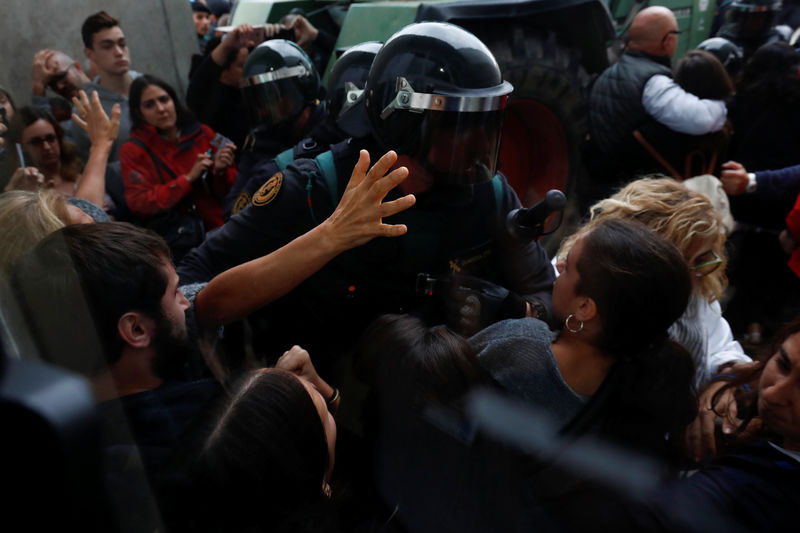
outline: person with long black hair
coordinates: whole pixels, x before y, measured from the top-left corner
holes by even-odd
[[[685,478],[667,481],[639,494],[622,497],[607,490],[587,489],[581,494],[566,494],[551,510],[564,530],[591,531],[795,531],[797,527],[796,503],[800,500],[800,317],[779,331],[767,361],[716,378],[726,384],[715,396],[713,407],[721,416],[731,411],[726,404],[731,397],[739,404],[737,430],[728,436],[726,453],[700,467]],[[549,490],[540,484],[535,490]]]
[[[175,256],[180,256],[203,240],[203,227],[194,232],[185,230],[176,232],[178,226],[183,226],[189,218],[199,219],[206,230],[211,230],[222,225],[222,210],[220,202],[235,180],[236,169],[233,163],[234,145],[225,139],[217,137],[211,129],[199,123],[179,100],[175,91],[169,84],[152,75],[142,75],[131,84],[129,99],[132,126],[131,139],[123,145],[120,157],[127,203],[133,215],[141,219],[166,239]]]
[[[532,319],[507,320],[493,325],[472,337],[471,342],[478,348],[480,362],[510,394],[545,409],[568,433],[595,432],[639,450],[663,456],[670,455],[682,441],[683,432],[696,413],[696,399],[693,388],[694,364],[685,348],[669,339],[667,330],[683,313],[689,301],[691,286],[687,264],[675,247],[640,223],[626,220],[602,220],[578,237],[565,260],[558,263],[560,274],[553,287],[553,312],[563,329],[554,337],[545,323]]]

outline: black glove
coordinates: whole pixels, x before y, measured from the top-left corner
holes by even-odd
[[[452,275],[444,280],[446,297],[445,310],[447,323],[450,328],[465,336],[470,336],[489,325],[493,323],[504,319],[525,317],[527,312],[527,301],[520,296],[499,285],[474,277],[462,275]]]

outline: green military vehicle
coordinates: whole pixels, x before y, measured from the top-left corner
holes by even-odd
[[[514,85],[514,91],[507,109],[500,158],[500,167],[526,206],[540,200],[547,190],[554,188],[567,192],[574,189],[582,172],[580,153],[588,132],[585,93],[592,77],[603,71],[622,48],[630,22],[638,11],[649,5],[664,5],[675,12],[681,32],[677,53],[678,57],[708,37],[715,6],[711,0],[664,0],[657,2],[634,0],[496,0],[470,1],[436,0],[420,1],[361,1],[345,2],[278,0],[239,0],[231,24],[275,22],[295,8],[301,8],[314,25],[339,33],[327,71],[331,68],[336,54],[350,46],[368,40],[384,41],[395,32],[410,23],[422,21],[446,21],[464,27],[480,38],[494,54],[506,79]]]

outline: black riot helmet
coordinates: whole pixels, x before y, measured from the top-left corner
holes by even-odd
[[[729,12],[731,21],[736,23],[738,28],[738,35],[742,38],[748,40],[758,39],[767,34],[772,27],[775,19],[782,8],[782,0],[733,0],[730,6]]]
[[[425,169],[436,184],[474,184],[490,181],[495,174],[501,138],[504,109],[513,87],[503,80],[498,64],[489,50],[476,36],[459,27],[448,23],[424,22],[407,26],[392,36],[377,54],[368,77],[365,102],[372,133],[382,148],[396,150],[403,165],[407,161]]]
[[[723,65],[731,78],[734,78],[744,64],[744,53],[741,47],[726,38],[720,37],[713,37],[703,41],[697,45],[697,49],[707,51],[717,57]]]
[[[342,109],[353,105],[363,91],[373,61],[381,47],[382,43],[375,41],[369,41],[349,47],[338,59],[332,69],[328,78],[326,103],[327,111],[331,118],[337,119]]]
[[[312,63],[304,51],[296,43],[286,40],[274,39],[263,42],[251,52],[244,64],[240,86],[244,100],[249,109],[253,126],[264,124],[272,126],[289,122],[297,118],[304,108],[315,103],[318,97],[320,88],[319,77]]]
[[[732,12],[748,13],[769,12],[767,11],[776,13],[780,11],[782,7],[782,0],[733,0],[730,6]]]

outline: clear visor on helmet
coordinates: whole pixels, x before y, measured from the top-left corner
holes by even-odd
[[[437,185],[467,185],[488,182],[495,176],[502,132],[504,112],[508,96],[512,89],[511,85],[505,82],[492,94],[476,91],[472,94],[467,90],[458,95],[427,94],[399,91],[396,97],[384,110],[382,116],[387,117],[396,113],[405,115],[408,120],[418,120],[422,117],[415,139],[410,139],[398,147],[398,152],[417,162],[431,174]]]
[[[423,122],[419,141],[411,152],[405,154],[420,163],[434,175],[438,185],[463,185],[483,183],[491,180],[496,172],[502,130],[504,110],[462,113],[430,111]]]
[[[271,72],[243,80],[240,85],[243,98],[250,112],[250,116],[254,126],[261,124],[275,125],[288,121],[302,111],[306,104],[301,93],[298,89],[295,76],[282,77],[273,75],[292,69],[282,69],[275,72]]]

